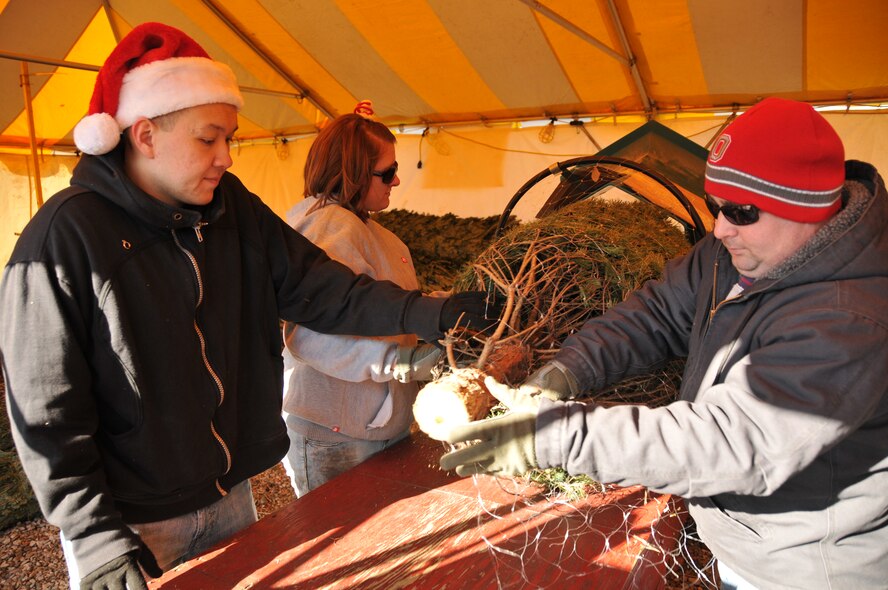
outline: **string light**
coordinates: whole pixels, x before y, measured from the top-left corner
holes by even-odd
[[[549,124],[542,128],[541,129],[538,136],[541,143],[547,144],[552,142],[554,138],[555,134],[555,126],[556,118],[550,118]]]
[[[276,152],[278,159],[283,161],[288,159],[289,155],[289,140],[285,137],[278,140],[276,137],[275,142],[276,148]]]

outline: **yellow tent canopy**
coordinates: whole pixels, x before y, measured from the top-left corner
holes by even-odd
[[[0,147],[29,148],[30,136],[26,93],[31,95],[35,144],[42,148],[71,149],[71,129],[86,112],[96,71],[119,38],[141,22],[160,21],[182,29],[235,71],[246,98],[237,138],[269,138],[312,133],[326,118],[352,111],[358,100],[372,98],[378,118],[390,125],[427,126],[588,116],[605,117],[732,109],[749,105],[764,96],[778,95],[819,104],[871,103],[888,100],[888,1],[875,0],[389,0],[21,0],[0,0]]]
[[[882,0],[43,0],[0,0],[0,260],[7,260],[18,234],[44,199],[69,184],[75,151],[70,132],[87,110],[97,70],[120,38],[142,22],[160,21],[182,29],[235,71],[246,101],[232,148],[233,172],[281,216],[301,197],[304,159],[315,132],[331,117],[352,111],[359,100],[372,99],[377,117],[396,131],[401,184],[392,193],[391,206],[424,213],[475,216],[499,215],[519,186],[554,163],[597,153],[649,121],[656,121],[705,148],[730,116],[766,96],[781,96],[818,104],[845,142],[846,154],[888,171],[888,1]],[[532,218],[542,205],[543,193],[526,195],[512,212],[521,219]]]

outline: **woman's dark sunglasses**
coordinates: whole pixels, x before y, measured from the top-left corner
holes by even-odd
[[[756,206],[749,204],[744,205],[732,204],[719,205],[713,201],[708,194],[704,196],[706,205],[715,220],[721,212],[731,224],[740,226],[753,224],[759,220],[760,211]]]
[[[383,183],[388,185],[392,183],[397,173],[398,169],[398,164],[396,161],[392,166],[382,171],[372,171],[372,175],[380,177]]]

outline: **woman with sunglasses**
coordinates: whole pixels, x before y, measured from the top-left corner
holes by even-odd
[[[283,462],[297,496],[301,496],[408,435],[412,420],[412,406],[421,380],[428,380],[443,353],[431,344],[419,344],[413,335],[383,338],[366,338],[324,335],[287,322],[283,333],[286,341],[283,409],[291,444]],[[323,128],[309,150],[305,167],[305,198],[286,215],[290,225],[325,250],[334,259],[375,279],[389,280],[408,290],[419,288],[409,249],[399,238],[370,218],[370,214],[388,208],[391,189],[399,185],[394,136],[386,126],[366,116],[372,114],[366,101],[354,113],[338,117]]]
[[[441,466],[463,475],[478,473],[521,474],[533,467],[562,467],[608,484],[639,485],[684,497],[701,538],[715,555],[723,589],[885,588],[888,577],[888,256],[888,194],[880,174],[868,163],[844,160],[843,143],[824,117],[804,103],[769,97],[739,116],[717,139],[706,163],[705,191],[715,222],[713,232],[698,242],[687,255],[668,263],[661,280],[651,281],[567,338],[554,358],[515,390],[490,381],[487,387],[512,409],[503,417],[455,428],[444,438],[450,443],[470,443],[441,458]],[[617,406],[607,408],[572,400],[677,358],[686,358],[679,400],[661,407]]]

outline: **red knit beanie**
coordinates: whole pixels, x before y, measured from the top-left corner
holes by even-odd
[[[704,189],[709,195],[738,204],[750,204],[779,217],[800,222],[818,222],[830,218],[841,207],[841,193],[845,177],[843,144],[835,131],[823,116],[806,103],[771,97],[761,101],[732,122],[714,143],[707,160]]]
[[[115,48],[106,60],[97,77],[87,116],[78,123],[74,130],[75,145],[84,153],[95,155],[107,153],[117,145],[122,131],[141,118],[152,118],[186,108],[206,104],[221,103],[233,105],[239,110],[244,104],[234,74],[228,66],[210,58],[200,45],[180,30],[160,23],[148,22],[135,27]]]

